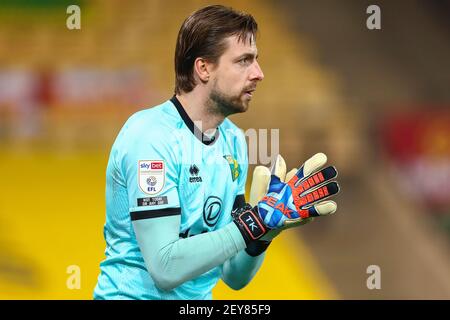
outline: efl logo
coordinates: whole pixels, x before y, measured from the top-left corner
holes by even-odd
[[[151,165],[151,169],[154,170],[162,170],[163,168],[163,163],[161,162],[152,162]]]
[[[140,189],[146,194],[151,195],[155,195],[162,191],[165,183],[165,167],[164,160],[139,160],[139,171],[138,180]]]

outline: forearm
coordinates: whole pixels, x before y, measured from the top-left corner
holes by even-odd
[[[146,266],[157,286],[165,290],[170,290],[189,280],[197,277],[215,267],[219,266],[245,248],[246,244],[240,232],[233,222],[223,228],[215,231],[201,234],[184,239],[180,239],[177,232],[173,232],[180,229],[169,226],[172,223],[176,223],[175,219],[169,220],[173,217],[157,218],[167,220],[163,225],[154,223],[156,219],[143,220],[133,224]],[[153,233],[151,237],[145,236]]]
[[[242,250],[236,255],[228,260],[223,264],[222,271],[222,280],[230,287],[235,290],[239,290],[246,286],[250,282],[257,272],[262,264],[265,256],[265,252],[264,252],[257,256],[251,256],[245,251],[247,250]]]

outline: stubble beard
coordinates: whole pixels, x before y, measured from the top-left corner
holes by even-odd
[[[211,104],[210,108],[213,113],[219,113],[226,117],[233,114],[246,112],[249,106],[249,101],[243,102],[241,98],[243,96],[229,96],[224,93],[219,91],[217,88],[213,88],[210,94],[210,100]]]

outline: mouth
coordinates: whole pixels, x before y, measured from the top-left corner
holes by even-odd
[[[244,92],[247,97],[251,98],[253,96],[253,92],[255,92],[256,88],[248,90],[247,90]]]

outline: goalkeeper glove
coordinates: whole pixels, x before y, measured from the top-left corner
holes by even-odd
[[[279,177],[284,182],[292,177],[296,173],[297,169],[292,169],[286,176],[286,163],[280,154],[278,156],[271,172],[266,166],[258,166],[254,168],[250,192],[249,204],[253,207],[266,195],[269,185],[271,173]],[[266,250],[270,244],[273,238],[277,236],[281,232],[282,228],[271,230],[260,239],[249,242],[245,251],[251,256],[258,256]],[[301,224],[305,224],[315,218],[308,218],[301,222]]]
[[[338,175],[333,165],[320,170],[325,164],[328,158],[321,152],[308,159],[300,169],[286,182],[282,181],[284,160],[279,156],[272,171],[268,192],[254,207],[249,204],[233,213],[233,217],[247,244],[255,240],[263,238],[267,234],[270,240],[283,229],[306,223],[308,218],[334,213],[338,207],[334,201],[323,201],[339,192],[338,182],[330,181]],[[261,189],[265,178],[261,178],[262,182],[258,184]],[[275,175],[277,170],[280,176]],[[269,234],[272,229],[275,233]],[[292,175],[291,171],[288,176]]]
[[[249,203],[252,205],[256,205],[267,193],[269,185],[271,174],[279,177],[281,181],[285,182],[290,180],[294,176],[298,170],[297,167],[293,169],[286,174],[286,164],[282,156],[278,155],[277,159],[271,171],[266,167],[262,166],[256,167],[253,175],[252,186],[250,194],[250,198]],[[306,224],[314,220],[314,217],[310,217],[308,218],[302,219],[295,223],[292,223],[281,228],[271,230],[260,239],[258,241],[270,242],[283,230],[289,228],[297,226]],[[337,210],[335,207],[333,212]]]

